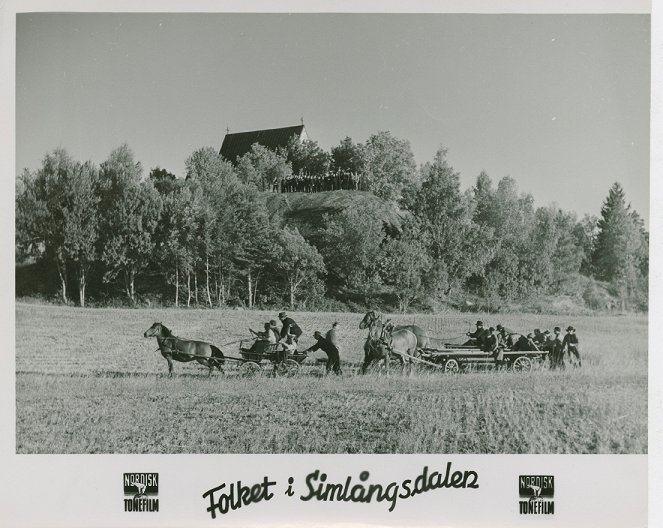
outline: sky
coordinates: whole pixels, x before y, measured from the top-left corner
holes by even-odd
[[[328,150],[346,136],[361,142],[382,129],[409,141],[418,164],[431,160],[440,146],[448,148],[448,161],[461,175],[462,189],[469,188],[484,169],[495,182],[508,174],[517,180],[520,191],[533,194],[537,206],[555,203],[567,211],[597,215],[612,183],[620,181],[632,206],[646,219],[649,214],[650,21],[649,15],[261,14],[204,14],[24,13],[17,17],[16,98],[16,170],[39,168],[45,153],[62,146],[76,159],[102,163],[114,148],[126,142],[147,171],[157,165],[183,177],[185,160],[196,149],[206,146],[220,148],[227,126],[231,132],[295,125],[303,117],[309,137]]]

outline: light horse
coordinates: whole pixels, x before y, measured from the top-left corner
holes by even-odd
[[[217,347],[208,343],[199,341],[188,340],[176,337],[172,333],[164,324],[155,322],[144,334],[144,338],[156,337],[161,353],[168,363],[169,378],[173,376],[173,360],[181,362],[189,362],[195,360],[209,368],[209,376],[215,367],[223,372],[221,367],[225,362],[223,352]]]
[[[369,354],[369,345],[371,341],[375,341],[380,335],[383,329],[383,316],[380,312],[372,311],[368,311],[365,315],[359,325],[359,329],[369,329],[368,338],[364,345],[365,361]],[[396,327],[392,330],[397,331],[405,329],[415,334],[417,341],[417,348],[421,349],[429,347],[430,340],[426,330],[416,325],[401,325]]]
[[[389,321],[383,322],[382,315],[378,312],[372,311],[367,313],[359,326],[360,330],[368,328],[369,332],[364,348],[365,355],[361,373],[365,373],[372,363],[383,359],[388,373],[389,369],[389,361],[391,357],[398,357],[402,366],[407,362],[411,368],[411,359],[406,359],[407,356],[417,357],[419,344],[419,337],[410,329],[414,325],[394,327]],[[428,337],[423,329],[416,327],[426,338],[421,341],[428,346]]]

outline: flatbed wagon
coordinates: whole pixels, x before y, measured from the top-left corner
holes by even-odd
[[[426,348],[420,349],[420,358],[425,361],[442,367],[446,373],[456,373],[466,369],[495,366],[495,359],[493,353],[484,351],[475,346],[469,345],[445,344],[438,348]],[[504,366],[516,372],[526,372],[531,370],[536,366],[543,364],[548,355],[547,351],[538,350],[532,351],[518,351],[506,349],[503,353]]]

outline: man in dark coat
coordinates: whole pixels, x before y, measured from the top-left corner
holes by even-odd
[[[288,334],[293,334],[296,343],[303,332],[297,324],[292,318],[288,317],[286,312],[280,312],[278,316],[282,324],[280,336],[283,340]]]
[[[488,330],[485,329],[482,321],[476,321],[476,331],[471,333],[469,331],[466,335],[471,338],[463,345],[471,345],[478,346],[483,349],[485,342],[488,335]]]
[[[326,371],[328,375],[332,369],[336,375],[342,374],[340,366],[340,358],[338,348],[332,343],[329,340],[325,339],[319,331],[315,331],[314,336],[316,340],[316,344],[308,348],[305,352],[312,352],[321,349],[327,354],[328,359],[326,365]]]
[[[331,329],[326,333],[325,338],[338,348],[337,338],[336,331],[337,333],[337,328],[339,324],[338,322],[334,322]]]
[[[551,355],[553,368],[565,368],[563,345],[563,341],[561,335],[561,327],[555,327],[553,331],[551,351]]]
[[[485,339],[484,344],[483,351],[491,353],[495,361],[496,366],[498,369],[502,367],[504,362],[504,345],[501,341],[500,337],[495,328],[489,327],[488,334]]]
[[[573,326],[569,326],[566,330],[567,332],[563,339],[562,346],[562,354],[564,354],[564,349],[568,350],[569,356],[572,354],[574,355],[577,361],[578,367],[581,367],[581,358],[579,352],[579,339],[575,333],[575,329]]]

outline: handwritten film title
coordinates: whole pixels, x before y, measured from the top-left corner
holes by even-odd
[[[317,469],[306,476],[305,481],[306,491],[298,497],[302,501],[325,501],[370,503],[374,501],[378,503],[385,502],[389,503],[389,511],[393,512],[399,498],[404,500],[422,493],[445,488],[456,488],[479,489],[478,474],[474,471],[452,471],[452,462],[447,462],[445,473],[436,471],[430,473],[427,465],[416,478],[385,484],[369,482],[370,475],[368,471],[361,472],[356,480],[350,475],[342,482],[332,482],[327,474]],[[205,492],[202,496],[210,501],[207,510],[214,520],[218,513],[223,514],[263,501],[270,501],[275,495],[275,487],[277,483],[265,476],[261,482],[251,485],[243,485],[241,480],[231,483],[224,483]],[[288,486],[284,493],[288,498],[296,495],[293,477],[289,477]]]

